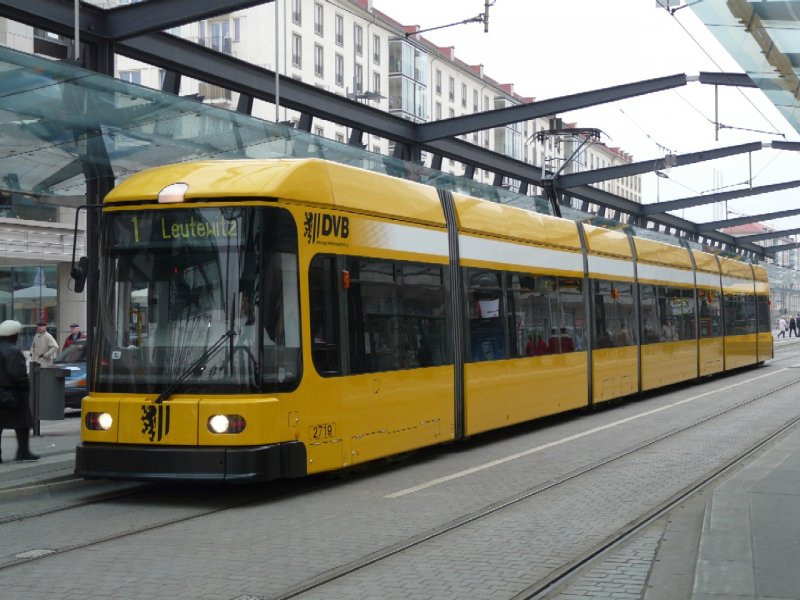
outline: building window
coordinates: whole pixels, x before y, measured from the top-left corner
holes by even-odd
[[[335,43],[339,46],[343,46],[344,26],[344,19],[342,15],[336,13],[335,18]]]
[[[381,77],[379,72],[373,73],[372,91],[377,94],[381,94]]]
[[[241,42],[241,18],[233,18],[233,41],[237,42]]]
[[[379,35],[373,35],[373,63],[376,65],[380,65],[381,61],[381,39]]]
[[[324,20],[323,6],[319,3],[315,3],[314,12],[314,30],[315,34],[320,36],[324,35]]]
[[[324,137],[324,131],[323,127],[319,126],[315,126],[314,131],[314,135],[321,137]]]
[[[335,135],[335,140],[340,143],[345,143],[344,134],[337,132]]]
[[[354,66],[354,85],[356,93],[361,93],[363,89],[363,69],[360,64],[356,63]]]
[[[464,82],[461,85],[461,103],[462,107],[466,107],[467,105],[467,86]]]
[[[227,21],[210,22],[211,36],[211,48],[219,52],[231,55],[230,23]]]
[[[435,73],[435,89],[436,95],[441,95],[442,87],[442,73],[440,70],[436,70]]]
[[[441,120],[442,116],[442,107],[440,102],[436,102],[435,105],[435,119],[437,120]]]
[[[301,8],[302,4],[302,0],[292,0],[292,21],[294,24],[301,25],[302,23],[302,12]]]
[[[302,68],[302,39],[300,35],[296,34],[292,34],[292,66],[298,68]]]
[[[343,87],[344,83],[344,59],[343,55],[337,53],[335,56],[335,84],[338,86]]]
[[[137,84],[141,84],[141,70],[126,70],[119,72],[119,79],[127,82]]]
[[[323,47],[319,44],[314,44],[314,70],[315,76],[320,77],[320,78],[324,76],[324,58]]]
[[[477,90],[473,90],[473,112],[479,112],[479,94]]]
[[[357,24],[354,24],[354,42],[355,54],[358,56],[363,56],[363,30],[361,26]]]
[[[455,99],[455,81],[454,77],[450,76],[449,79],[449,99],[452,103]]]

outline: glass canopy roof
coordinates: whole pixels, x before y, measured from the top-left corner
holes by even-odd
[[[506,203],[518,203],[522,197],[528,208],[548,213],[551,205],[543,198],[523,197],[504,189],[449,175],[322,138],[289,127],[118,80],[62,62],[58,62],[0,47],[0,194],[52,199],[58,204],[84,204],[87,173],[113,174],[117,181],[147,167],[196,159],[318,157],[396,176],[435,184],[440,187]]]
[[[800,132],[800,111],[798,106],[800,91],[800,1],[770,0],[747,1],[743,0],[704,0],[688,4],[710,31],[783,115],[796,131]]]

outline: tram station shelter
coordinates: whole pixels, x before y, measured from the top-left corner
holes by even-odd
[[[0,0],[0,123],[0,319],[15,318],[32,334],[34,322],[43,317],[63,339],[69,323],[80,322],[88,331],[87,315],[94,314],[98,207],[107,192],[129,175],[149,166],[205,158],[319,157],[543,212],[632,230],[639,235],[767,263],[773,293],[772,310],[798,312],[800,306],[799,272],[774,266],[775,255],[795,249],[797,244],[765,245],[764,240],[791,239],[800,229],[738,236],[729,233],[733,226],[800,214],[798,206],[779,212],[698,224],[673,214],[688,207],[797,187],[798,181],[650,204],[638,203],[591,185],[598,182],[760,150],[766,146],[789,151],[800,151],[800,142],[753,143],[578,172],[554,171],[466,142],[463,134],[700,82],[705,85],[759,87],[799,132],[798,98],[800,63],[791,43],[798,27],[797,1],[731,2],[712,0],[685,5],[702,19],[742,67],[742,73],[681,74],[429,122],[413,122],[364,103],[291,78],[277,78],[275,72],[167,33],[169,28],[275,1],[271,0],[148,0],[108,7],[70,0]],[[161,90],[148,88],[114,78],[115,55],[123,55],[158,67],[163,73]],[[239,94],[236,110],[221,109],[196,97],[179,97],[181,77],[191,77]],[[273,122],[251,116],[255,99],[290,108],[300,116],[293,122]],[[315,118],[347,126],[350,138],[342,143],[311,134]],[[88,292],[76,292],[69,274],[76,256],[90,257]],[[363,135],[372,134],[392,141],[391,157],[364,150]],[[18,28],[32,28],[36,34],[24,52],[11,47]],[[464,165],[464,176],[448,175],[440,169],[444,158]],[[475,169],[494,172],[494,185],[481,184],[472,178]],[[372,10],[369,0],[348,0],[361,11]],[[422,154],[430,158],[428,167],[421,164]],[[515,180],[514,192],[504,183]]]

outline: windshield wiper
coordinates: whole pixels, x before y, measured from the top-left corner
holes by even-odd
[[[195,372],[195,370],[201,367],[221,349],[223,348],[226,341],[233,338],[237,333],[231,328],[221,336],[220,339],[211,346],[193,363],[171,384],[164,389],[154,400],[154,404],[161,404],[170,397],[175,390]]]

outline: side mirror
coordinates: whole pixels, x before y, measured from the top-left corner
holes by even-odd
[[[70,275],[75,281],[74,290],[77,294],[83,292],[88,274],[89,270],[89,261],[88,257],[84,256],[79,259],[77,266],[71,267]]]

